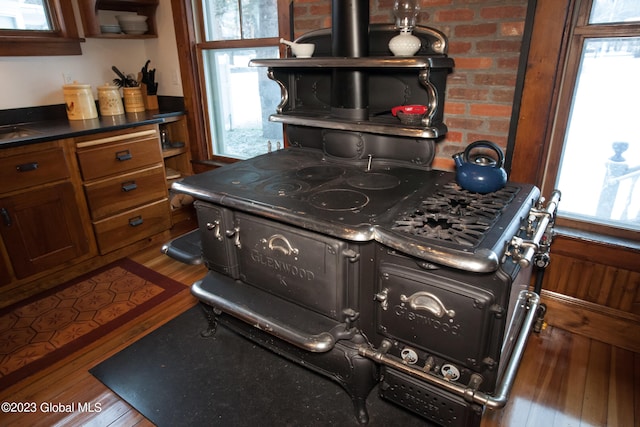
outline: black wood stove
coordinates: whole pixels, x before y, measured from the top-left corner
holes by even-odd
[[[545,207],[536,186],[508,182],[503,189],[487,194],[470,193],[457,186],[454,174],[431,169],[435,140],[447,131],[442,119],[446,76],[454,64],[446,55],[447,38],[436,30],[419,26],[414,32],[423,42],[418,56],[406,58],[391,57],[386,45],[396,32],[393,26],[369,25],[367,1],[333,1],[334,30],[314,31],[298,40],[317,44],[314,59],[254,60],[255,66],[266,66],[270,77],[282,86],[283,98],[271,119],[287,124],[288,148],[183,179],[172,188],[195,197],[203,259],[210,272],[191,287],[194,295],[210,308],[212,330],[219,321],[260,344],[338,382],[352,397],[358,422],[367,423],[366,398],[376,385],[381,396],[444,426],[478,426],[484,408],[499,408],[505,403],[532,325],[538,315],[539,297],[529,287],[532,259],[547,252],[558,193]],[[405,126],[388,112],[394,105],[419,104],[430,106],[419,125]]]

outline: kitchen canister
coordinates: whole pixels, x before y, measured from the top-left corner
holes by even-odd
[[[98,117],[96,106],[92,91],[91,86],[87,84],[79,84],[75,82],[72,84],[63,85],[63,91],[67,115],[69,120],[78,120],[93,119]]]
[[[124,103],[125,111],[128,113],[142,112],[146,110],[145,109],[141,88],[139,87],[127,87],[123,88],[124,96]]]
[[[112,85],[105,83],[104,85],[98,87],[98,97],[100,112],[101,116],[112,116],[124,114],[125,111],[118,86]]]

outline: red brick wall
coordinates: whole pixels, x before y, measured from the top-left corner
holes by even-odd
[[[456,66],[448,78],[445,105],[445,122],[450,130],[444,139],[438,143],[435,167],[452,169],[451,155],[462,150],[470,143],[479,139],[489,139],[506,148],[522,38],[527,7],[527,0],[422,0],[422,6],[418,21],[419,25],[433,27],[445,33],[449,39],[449,56],[455,60]],[[331,26],[331,0],[294,0],[294,15],[296,36],[314,29]],[[393,0],[370,0],[370,21],[374,23],[389,23],[394,21],[392,12]]]

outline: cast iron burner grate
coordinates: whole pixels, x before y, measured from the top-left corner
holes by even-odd
[[[449,241],[467,247],[473,247],[480,243],[485,235],[497,220],[506,206],[512,201],[518,191],[516,187],[508,185],[496,192],[485,194],[474,193],[464,190],[455,183],[449,183],[421,202],[420,207],[411,213],[405,214],[394,223],[393,229],[426,238]]]

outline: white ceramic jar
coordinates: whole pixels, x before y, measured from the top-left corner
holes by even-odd
[[[106,116],[112,116],[124,114],[124,107],[118,86],[112,85],[105,83],[105,85],[98,87],[98,97],[100,112],[101,115]]]
[[[93,119],[98,117],[96,106],[92,91],[91,86],[87,84],[79,84],[76,82],[63,86],[63,91],[67,115],[69,120],[78,120]]]

